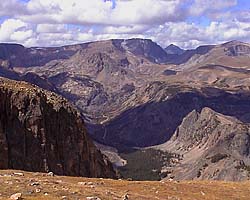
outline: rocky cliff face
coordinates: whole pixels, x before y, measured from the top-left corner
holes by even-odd
[[[182,124],[177,129],[172,138],[165,144],[161,145],[161,148],[170,151],[179,155],[172,167],[165,169],[170,173],[169,177],[173,177],[176,179],[203,179],[226,180],[237,181],[250,179],[250,129],[249,125],[243,123],[234,118],[220,114],[208,108],[204,108],[201,112],[193,111],[184,118]]]
[[[78,112],[64,99],[51,92],[48,92],[23,82],[9,81],[11,80],[0,78],[0,169],[20,169],[24,170],[45,172],[52,171],[57,174],[62,175],[82,176],[93,177],[109,177],[114,178],[115,176],[111,163],[98,151],[88,136],[83,122],[80,117]]]

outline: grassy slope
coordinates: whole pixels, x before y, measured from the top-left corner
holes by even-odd
[[[232,183],[234,182],[219,182],[205,181],[201,182],[195,181],[173,182],[139,182],[103,179],[92,179],[72,177],[61,177],[57,176],[53,177],[45,176],[47,174],[22,172],[24,176],[13,175],[11,176],[2,176],[5,175],[11,175],[14,171],[7,170],[9,171],[0,171],[0,199],[8,199],[12,193],[22,192],[24,200],[38,199],[43,200],[62,199],[63,195],[67,197],[66,199],[86,199],[86,197],[97,196],[103,200],[110,199],[121,199],[126,193],[129,195],[129,199],[137,200],[138,199],[149,200],[158,199],[165,200],[163,199],[179,200],[230,200],[248,200],[250,192],[250,182]],[[39,185],[35,186],[31,186],[30,184],[38,181]],[[78,182],[93,183],[88,185],[82,185]],[[40,193],[33,192],[37,189],[41,189]],[[48,193],[47,197],[44,193]]]

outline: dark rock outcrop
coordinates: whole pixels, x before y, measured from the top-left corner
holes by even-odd
[[[24,82],[13,81],[1,78],[0,81],[0,169],[18,169],[23,170],[45,172],[52,171],[59,175],[83,176],[90,177],[107,177],[114,178],[115,176],[111,163],[99,152],[89,138],[85,127],[79,113],[63,98],[34,86]]]

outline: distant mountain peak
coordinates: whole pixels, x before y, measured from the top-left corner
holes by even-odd
[[[143,56],[149,59],[150,61],[158,63],[165,63],[167,59],[167,54],[162,47],[155,42],[154,42],[150,39],[133,38],[131,39],[127,39],[120,43],[121,47],[126,50],[134,54],[135,55]]]
[[[180,55],[184,53],[185,51],[186,50],[182,49],[179,47],[173,44],[170,44],[169,46],[165,48],[165,50],[167,53],[168,54],[175,54]]]

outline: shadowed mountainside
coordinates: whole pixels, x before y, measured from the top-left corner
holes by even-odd
[[[173,88],[165,86],[162,90],[158,89],[155,95],[164,94],[164,96],[158,96],[163,100],[149,102],[127,110],[110,121],[101,125],[94,126],[89,125],[89,129],[92,135],[92,137],[101,142],[114,146],[119,149],[123,145],[141,147],[156,145],[171,138],[172,135],[183,119],[188,113],[195,109],[198,111],[205,107],[209,107],[222,114],[233,116],[245,123],[250,123],[250,118],[249,114],[250,108],[250,94],[248,93],[243,94],[239,93],[230,93],[223,90],[212,88],[203,88],[199,91],[190,87],[190,91],[182,91],[182,88],[175,88],[175,94],[173,94]],[[142,94],[146,95],[146,91]]]

